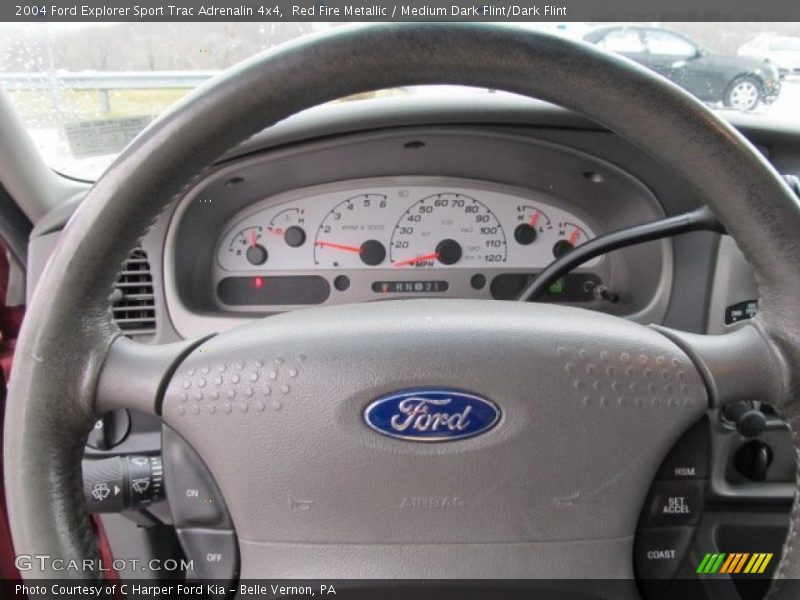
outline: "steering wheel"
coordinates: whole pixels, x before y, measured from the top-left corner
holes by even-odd
[[[499,26],[442,23],[378,25],[344,29],[281,47],[239,65],[190,94],[141,134],[94,186],[66,228],[35,292],[18,342],[5,425],[6,490],[16,553],[80,560],[98,556],[82,495],[80,464],[87,434],[100,414],[123,407],[158,415],[196,449],[217,481],[236,527],[243,577],[573,578],[633,578],[632,547],[638,515],[654,473],[669,448],[708,408],[743,399],[760,399],[782,409],[793,427],[798,425],[797,377],[800,367],[800,207],[789,187],[743,137],[680,88],[626,60],[557,37]],[[725,335],[711,337],[652,327],[581,309],[510,302],[463,300],[411,300],[311,309],[274,316],[219,335],[162,346],[142,346],[122,336],[112,319],[109,297],[124,258],[164,208],[204,174],[223,152],[264,128],[311,106],[361,92],[417,84],[455,84],[497,89],[540,98],[587,115],[661,162],[688,183],[727,228],[755,270],[761,294],[758,317]],[[484,434],[445,443],[419,443],[380,435],[364,423],[364,408],[384,394],[423,386],[456,389],[490,399],[502,411],[498,424]],[[776,577],[800,577],[800,558],[794,549],[798,505]],[[448,510],[420,501],[416,510],[401,508],[401,498],[456,498]],[[42,569],[25,577],[98,575]],[[313,500],[311,510],[292,511],[290,497]],[[784,597],[776,579],[774,597]]]

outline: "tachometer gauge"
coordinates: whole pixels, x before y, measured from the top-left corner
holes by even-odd
[[[384,262],[386,255],[385,247],[387,198],[385,195],[368,193],[351,197],[339,203],[330,210],[319,226],[314,243],[314,264],[322,267],[335,268],[377,266]]]
[[[554,257],[558,258],[570,251],[575,247],[588,241],[589,237],[587,233],[582,227],[570,222],[559,222],[557,226],[557,231],[558,239],[553,246],[552,250]]]
[[[414,204],[403,213],[393,232],[390,245],[390,260],[395,267],[428,268],[438,266],[468,266],[475,267],[505,263],[507,256],[507,246],[505,233],[496,216],[487,206],[474,198],[462,194],[445,192],[425,197]]]

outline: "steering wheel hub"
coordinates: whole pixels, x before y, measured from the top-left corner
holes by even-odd
[[[702,415],[707,405],[705,386],[689,358],[672,341],[646,327],[578,309],[486,301],[420,300],[325,308],[277,316],[213,337],[196,348],[179,366],[164,396],[163,419],[198,451],[222,489],[242,546],[243,576],[313,576],[337,554],[355,546],[385,548],[326,574],[341,577],[411,577],[431,567],[429,552],[412,553],[399,565],[386,559],[405,546],[448,545],[473,556],[438,577],[493,577],[503,559],[516,554],[512,565],[527,577],[567,577],[575,565],[542,561],[539,555],[554,544],[570,554],[590,547],[597,555],[584,576],[632,575],[628,559],[639,512],[653,472],[680,434]],[[480,435],[454,440],[439,431],[435,438],[448,443],[420,444],[413,441],[430,433],[435,413],[423,413],[424,402],[442,402],[438,397],[408,393],[398,400],[397,389],[470,390],[441,397],[464,403],[445,429],[463,430],[478,416],[486,426]],[[302,545],[314,559],[300,559],[276,569],[276,555]],[[375,397],[393,402],[379,429],[363,417],[376,409]],[[416,434],[406,432],[408,419],[415,419]],[[297,511],[297,498],[311,508]]]

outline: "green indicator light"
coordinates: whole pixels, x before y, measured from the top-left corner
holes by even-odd
[[[561,278],[553,283],[549,288],[549,293],[555,295],[563,293],[565,290],[565,278]]]

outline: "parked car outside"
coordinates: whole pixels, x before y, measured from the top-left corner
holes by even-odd
[[[745,112],[753,111],[760,103],[771,104],[779,95],[781,82],[778,70],[772,62],[750,57],[721,55],[713,53],[682,34],[661,28],[620,25],[599,27],[586,34],[584,40],[610,51],[619,53],[653,70],[682,87],[703,101],[710,103],[722,103],[726,106]]]
[[[771,34],[761,34],[739,48],[738,55],[767,60],[775,65],[782,76],[791,75],[800,75],[800,37]]]

